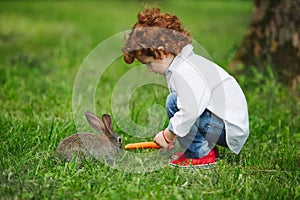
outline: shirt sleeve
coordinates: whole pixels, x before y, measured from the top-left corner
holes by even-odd
[[[179,136],[183,137],[188,134],[191,128],[197,119],[203,112],[207,107],[209,103],[210,97],[210,91],[206,81],[204,77],[199,72],[191,70],[183,70],[181,71],[174,71],[171,77],[174,89],[177,95],[177,106],[179,110],[170,120],[170,122],[172,125],[174,133]]]

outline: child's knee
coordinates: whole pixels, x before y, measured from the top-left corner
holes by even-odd
[[[166,103],[166,107],[167,113],[170,119],[179,109],[177,107],[177,95],[175,93],[171,93],[167,96]]]
[[[177,95],[173,92],[171,93],[167,96],[166,103],[167,105],[172,104],[176,104],[177,102]]]

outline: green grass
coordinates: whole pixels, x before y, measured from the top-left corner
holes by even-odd
[[[182,170],[167,166],[161,170],[139,173],[129,173],[111,168],[101,163],[86,161],[80,164],[74,162],[66,163],[52,156],[60,140],[76,131],[72,113],[72,90],[77,71],[84,59],[95,46],[112,35],[131,28],[136,19],[136,14],[144,5],[138,1],[106,1],[76,2],[0,1],[0,156],[0,199],[205,199],[300,199],[300,169],[299,148],[300,138],[299,91],[292,93],[284,86],[275,81],[271,69],[262,74],[251,68],[248,74],[236,76],[244,91],[248,101],[251,134],[240,155],[234,155],[228,150],[220,148],[222,160],[215,167],[208,170]],[[251,1],[161,1],[153,3],[164,11],[176,13],[192,33],[194,39],[204,46],[213,59],[225,68],[235,49],[246,32],[250,20],[252,7]],[[142,125],[148,124],[148,109],[155,103],[163,105],[168,91],[164,87],[148,85],[134,92],[130,101],[130,114],[135,122]],[[105,112],[111,113],[111,96],[114,85],[125,72],[134,67],[126,65],[119,59],[112,64],[105,73],[96,93],[96,108],[98,115]],[[125,144],[139,139],[130,136],[114,124],[115,129],[122,135]],[[143,163],[150,166],[157,163]]]

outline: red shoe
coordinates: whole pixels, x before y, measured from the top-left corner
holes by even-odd
[[[216,146],[215,145],[213,149],[215,156],[216,160],[220,160],[219,155],[218,147]],[[178,158],[182,156],[184,153],[185,152],[177,152],[173,154],[172,157],[173,160]]]
[[[201,158],[186,158],[184,155],[184,154],[178,158],[170,161],[170,165],[174,166],[183,167],[183,168],[187,167],[207,167],[210,165],[215,164],[216,160],[214,152],[214,150],[211,150],[208,155],[205,156]]]

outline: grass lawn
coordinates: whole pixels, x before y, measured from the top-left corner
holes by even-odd
[[[300,117],[299,113],[300,109],[299,91],[292,93],[284,86],[276,82],[271,70],[261,73],[252,68],[248,74],[240,75],[233,74],[243,89],[248,102],[251,134],[245,146],[239,155],[232,154],[229,150],[220,148],[221,160],[215,167],[208,169],[187,170],[174,168],[168,166],[147,172],[141,169],[141,173],[127,172],[109,167],[100,162],[85,161],[81,164],[74,162],[67,163],[56,158],[53,154],[58,144],[63,138],[76,132],[76,127],[72,113],[72,99],[74,83],[80,66],[89,53],[100,43],[114,35],[131,28],[135,22],[137,12],[145,6],[153,5],[158,6],[164,11],[176,14],[191,32],[194,39],[204,47],[214,61],[225,68],[246,31],[251,18],[252,1],[189,1],[177,0],[148,3],[137,1],[48,1],[44,2],[34,1],[0,1],[0,165],[0,199],[222,199],[300,199]],[[157,85],[146,85],[133,92],[129,102],[130,116],[137,125],[148,125],[148,109],[154,104],[164,105],[168,91],[165,87]],[[119,57],[105,71],[95,93],[95,109],[97,114],[108,113],[112,114],[111,104],[114,86],[126,72],[134,67],[126,65]],[[124,144],[141,139],[132,136],[114,123],[115,130],[122,136]],[[157,164],[150,161],[142,164],[146,168]],[[168,122],[163,120],[158,123],[165,127]],[[154,132],[145,139],[152,140]]]

